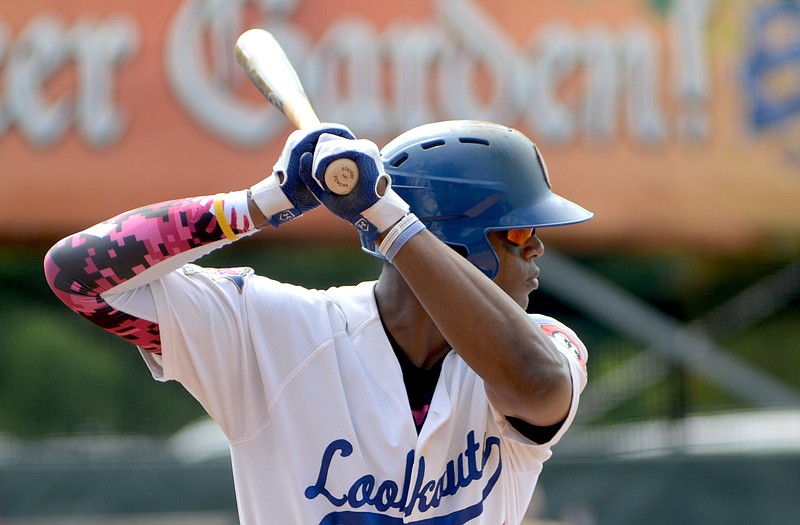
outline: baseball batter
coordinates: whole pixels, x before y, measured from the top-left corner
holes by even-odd
[[[522,520],[543,465],[574,419],[586,377],[586,349],[572,330],[553,318],[526,313],[529,294],[539,286],[536,261],[545,251],[535,229],[586,221],[593,214],[552,192],[545,165],[535,145],[517,130],[487,122],[453,121],[423,125],[399,136],[380,151],[370,140],[356,140],[346,127],[330,124],[291,134],[270,176],[247,190],[161,203],[130,211],[59,241],[45,257],[46,277],[57,296],[80,315],[137,345],[156,380],[179,380],[222,428],[229,441],[240,519],[242,524],[517,524]],[[386,260],[377,281],[314,291],[256,275],[248,268],[210,269],[191,264],[196,258],[266,227],[277,227],[320,205],[357,227],[364,250]],[[324,186],[325,167],[340,158],[354,159],[361,175],[354,192],[339,196]]]

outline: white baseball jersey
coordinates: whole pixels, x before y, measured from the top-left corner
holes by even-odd
[[[571,425],[586,378],[586,350],[573,332],[553,318],[531,315],[569,360],[573,382],[573,398],[569,416],[555,437],[548,444],[538,445],[525,438],[489,405],[482,381],[453,350],[445,358],[425,424],[417,434],[399,364],[380,321],[371,282],[319,292],[253,275],[249,269],[211,270],[189,265],[149,284],[160,328],[163,353],[161,358],[142,352],[157,380],[180,380],[219,424],[229,440],[240,519],[244,525],[303,524],[339,525],[420,523],[451,524],[516,524],[522,521],[544,462],[551,456],[551,448]],[[108,300],[122,310],[136,304],[136,290]]]

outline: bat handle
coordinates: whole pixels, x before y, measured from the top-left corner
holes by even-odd
[[[297,126],[298,129],[308,129],[315,128],[320,125],[320,120],[310,104],[297,104],[295,105],[284,105],[282,110],[288,119]],[[269,96],[271,104],[277,107],[281,102],[277,100],[273,101],[273,95]]]
[[[326,185],[331,192],[340,195],[346,195],[350,193],[356,185],[359,179],[359,171],[357,165],[352,159],[344,158],[339,158],[329,164],[325,171],[324,178]],[[300,104],[291,106],[284,106],[282,110],[290,120],[301,129],[310,129],[319,126],[320,121],[310,104]]]
[[[239,37],[234,47],[236,59],[247,75],[260,92],[299,129],[312,129],[318,127],[320,122],[292,65],[280,45],[269,32],[257,27],[244,32]],[[338,159],[328,167],[325,174],[325,181],[329,189],[334,193],[342,195],[349,194],[358,182],[359,172],[355,162],[349,159]]]
[[[340,158],[330,163],[325,172],[324,177],[326,185],[331,192],[340,195],[347,195],[352,191],[359,179],[359,171],[355,162],[347,158]],[[289,106],[284,105],[282,110],[289,120],[301,129],[310,129],[319,126],[321,122],[310,104],[298,104]],[[275,105],[281,102],[269,100]]]
[[[359,171],[355,162],[347,158],[341,158],[332,162],[326,169],[324,176],[325,184],[331,192],[340,195],[348,195],[357,184],[359,177]],[[283,105],[279,106],[280,100],[269,100],[272,104],[279,108],[287,117],[293,123],[300,129],[309,129],[316,128],[321,122],[310,104]]]

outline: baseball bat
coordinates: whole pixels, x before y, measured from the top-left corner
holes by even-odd
[[[294,68],[279,43],[268,31],[256,28],[248,30],[241,34],[235,44],[235,54],[238,62],[248,77],[273,106],[283,113],[293,125],[299,129],[306,129],[316,127],[320,121],[313,108]],[[330,191],[342,195],[349,194],[358,182],[359,172],[355,163],[352,159],[340,158],[330,163],[325,173],[325,182]]]

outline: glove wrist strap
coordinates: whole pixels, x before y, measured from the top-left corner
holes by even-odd
[[[385,195],[369,208],[361,213],[361,216],[371,223],[375,231],[365,232],[369,236],[376,237],[387,230],[409,213],[409,205],[404,201],[390,188],[386,191]]]
[[[302,214],[299,209],[295,207],[282,190],[277,176],[273,175],[251,187],[251,198],[267,219],[269,223],[276,227]]]

